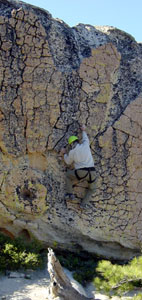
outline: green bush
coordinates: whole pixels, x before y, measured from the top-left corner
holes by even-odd
[[[42,249],[42,245],[34,239],[32,242],[26,242],[21,238],[17,238],[13,240],[9,237],[7,237],[2,234],[0,234],[0,271],[11,270],[17,270],[21,268],[27,269],[30,268],[34,269],[42,266],[43,262],[43,256],[39,253]]]
[[[56,255],[59,260],[61,265],[73,272],[73,276],[75,280],[76,280],[83,285],[85,285],[89,282],[93,281],[96,289],[110,296],[115,295],[121,296],[129,291],[133,290],[138,287],[142,288],[142,256],[134,259],[126,264],[118,264],[105,260],[100,260],[100,258],[87,253],[82,252],[78,253],[65,252],[60,253],[56,251]],[[142,293],[132,298],[132,300],[142,300]]]
[[[142,294],[137,294],[139,295],[133,297],[133,298],[130,299],[132,300],[142,300]]]
[[[85,285],[95,277],[96,272],[95,270],[97,265],[98,259],[90,254],[89,256],[88,253],[83,252],[85,253],[81,254],[83,253],[78,254],[69,252],[62,252],[62,254],[57,254],[57,251],[56,254],[62,266],[70,270],[71,271],[73,271],[73,278],[83,285]]]
[[[137,257],[139,258],[135,258],[130,262],[126,265],[121,265],[113,264],[109,261],[105,261],[105,260],[99,262],[98,266],[96,270],[97,271],[99,276],[94,279],[94,283],[96,288],[99,290],[109,294],[123,295],[125,293],[132,290],[136,287],[142,287],[142,257]]]

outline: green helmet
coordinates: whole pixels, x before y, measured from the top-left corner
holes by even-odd
[[[70,136],[68,140],[68,143],[71,144],[75,141],[79,139],[78,138],[77,136]]]

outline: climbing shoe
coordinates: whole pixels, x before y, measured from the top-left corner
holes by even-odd
[[[89,207],[88,203],[86,203],[82,201],[82,204],[81,202],[80,206],[82,209],[87,209]]]
[[[66,193],[65,196],[65,200],[74,200],[75,198],[75,196],[71,193]]]

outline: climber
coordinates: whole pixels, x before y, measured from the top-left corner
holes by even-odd
[[[70,164],[74,163],[74,168],[73,170],[67,169],[66,178],[66,189],[65,200],[69,199],[74,200],[75,196],[74,197],[73,192],[72,181],[76,179],[79,181],[82,180],[86,180],[88,183],[88,189],[85,196],[82,201],[81,206],[87,205],[86,204],[86,202],[89,196],[94,192],[95,186],[95,171],[93,158],[91,152],[89,140],[86,131],[84,124],[81,128],[82,132],[82,143],[80,144],[77,136],[70,136],[68,140],[68,142],[71,147],[71,149],[67,155],[65,147],[61,149],[61,155],[64,155],[64,160],[67,165],[72,165]]]

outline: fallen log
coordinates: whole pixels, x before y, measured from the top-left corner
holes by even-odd
[[[94,300],[94,298],[89,298],[79,293],[72,285],[69,279],[66,275],[60,263],[56,257],[52,249],[49,249],[48,256],[48,270],[50,277],[50,284],[48,290],[48,300]]]

